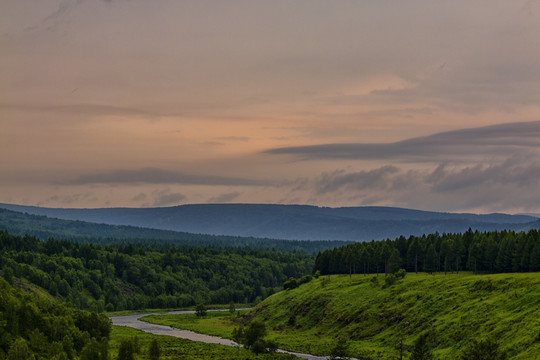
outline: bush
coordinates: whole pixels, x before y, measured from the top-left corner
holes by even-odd
[[[395,275],[397,279],[403,279],[406,275],[406,270],[404,269],[398,269],[400,270],[396,271]]]
[[[344,338],[340,338],[332,350],[329,357],[330,360],[339,360],[337,359],[344,360],[349,359],[348,354],[349,350],[348,352],[349,345],[346,339]]]
[[[306,275],[304,276],[299,280],[298,281],[298,286],[302,285],[302,284],[310,282],[312,280],[312,276],[310,275]]]
[[[298,283],[296,279],[292,277],[290,279],[284,282],[283,287],[284,290],[288,290],[293,289],[298,287]]]
[[[266,352],[266,348],[265,344],[263,340],[258,340],[251,346],[251,350],[256,354],[258,354]]]
[[[278,343],[272,340],[267,340],[266,343],[266,351],[269,352],[273,353],[277,352],[278,348]]]
[[[288,320],[287,324],[290,326],[295,326],[296,324],[296,316],[295,314],[291,314],[291,315]]]
[[[411,356],[411,360],[431,360],[433,357],[430,349],[427,343],[427,337],[426,335],[422,335],[415,341],[414,346],[413,352]]]
[[[490,339],[480,340],[474,339],[469,345],[462,353],[460,359],[463,360],[506,360],[506,354],[499,349],[499,344],[495,341]]]
[[[393,274],[389,274],[389,275],[385,277],[385,286],[387,287],[393,285],[397,280],[396,276]]]
[[[233,330],[232,337],[234,341],[240,344],[243,344],[245,348],[250,350],[257,354],[261,353],[272,352],[277,351],[277,343],[273,341],[267,341],[263,339],[267,332],[265,323],[255,320],[250,323],[251,324],[247,327],[236,328]]]
[[[196,316],[199,317],[205,317],[207,314],[207,309],[205,305],[204,304],[200,304],[196,306]]]

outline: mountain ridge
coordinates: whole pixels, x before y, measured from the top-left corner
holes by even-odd
[[[66,220],[75,220],[112,225],[125,225],[165,230],[214,235],[245,236],[290,240],[335,240],[362,241],[379,240],[403,236],[428,234],[436,232],[457,233],[466,231],[470,226],[473,230],[486,231],[503,230],[526,231],[532,228],[540,228],[540,220],[532,216],[495,213],[491,214],[479,214],[436,212],[403,208],[370,206],[366,207],[344,207],[336,208],[307,205],[257,204],[191,204],[168,207],[144,208],[98,208],[92,209],[50,208],[9,204],[0,204],[0,208]]]

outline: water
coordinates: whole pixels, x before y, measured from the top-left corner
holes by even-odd
[[[112,321],[113,325],[129,327],[157,335],[162,335],[202,342],[206,343],[230,346],[241,346],[232,340],[231,340],[209,335],[202,334],[187,330],[178,329],[168,326],[152,324],[140,320],[141,317],[151,315],[163,315],[156,313],[147,313],[145,314],[141,314],[121,316],[114,316],[110,318]],[[327,360],[327,356],[319,356],[308,354],[294,352],[278,349],[276,352],[290,354],[308,360]],[[167,314],[194,314],[196,311],[172,311]],[[229,310],[221,310],[225,312]]]

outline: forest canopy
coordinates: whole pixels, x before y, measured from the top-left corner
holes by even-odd
[[[10,285],[4,279],[0,277],[0,359],[70,359],[84,355],[86,359],[90,359],[92,354],[96,354],[101,358],[105,358],[108,351],[108,340],[111,329],[110,321],[105,315],[79,310],[68,304],[55,302],[46,298]]]
[[[44,289],[61,300],[71,302],[78,308],[96,311],[153,308],[171,308],[190,306],[200,303],[214,304],[245,303],[256,302],[280,289],[283,282],[291,277],[298,277],[310,272],[313,267],[313,256],[306,254],[264,249],[200,247],[119,243],[102,246],[93,244],[51,239],[43,241],[31,236],[17,236],[0,230],[0,268],[6,280],[12,282],[14,278],[22,278]]]
[[[420,236],[400,237],[394,240],[377,241],[358,243],[320,252],[315,261],[314,272],[318,270],[321,274],[372,273],[393,273],[401,269],[411,272],[423,271],[428,273],[453,271],[457,272],[465,270],[489,273],[522,272],[531,272],[540,271],[540,233],[537,229],[526,232],[503,231],[481,232],[469,230],[462,234],[433,234]]]

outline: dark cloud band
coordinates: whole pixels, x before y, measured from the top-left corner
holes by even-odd
[[[295,155],[307,159],[348,159],[381,160],[390,159],[412,161],[441,161],[448,157],[455,157],[481,155],[507,155],[518,150],[529,149],[540,149],[540,122],[527,122],[525,123],[510,123],[484,127],[445,132],[423,137],[413,138],[393,143],[360,143],[326,144],[307,146],[276,148],[265,151],[266,154],[280,154]]]

